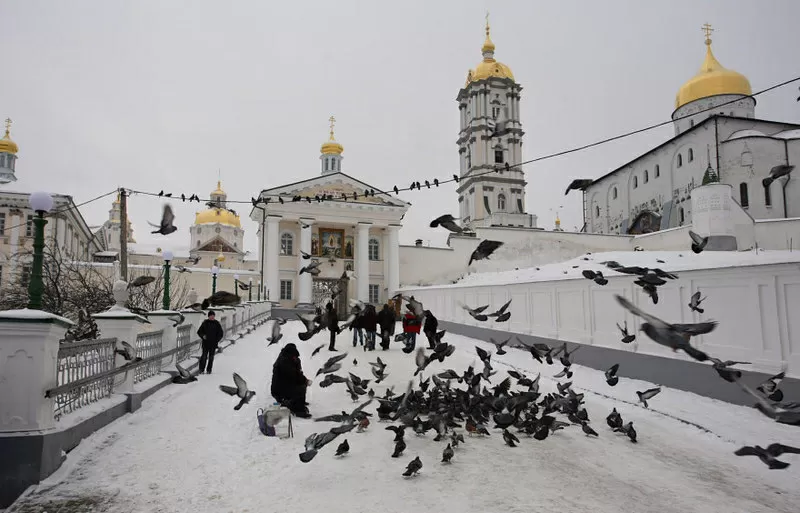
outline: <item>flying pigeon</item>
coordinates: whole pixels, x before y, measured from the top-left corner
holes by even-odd
[[[140,361],[143,359],[141,357],[137,357],[135,348],[125,341],[121,341],[120,344],[123,346],[122,349],[115,349],[115,353],[120,355],[127,361],[132,362]]]
[[[302,259],[307,260],[313,257],[312,256],[312,255],[301,250],[300,251]]]
[[[442,454],[442,463],[450,463],[454,455],[454,451],[449,442]]]
[[[156,278],[152,276],[139,276],[128,283],[128,288],[141,287],[154,282]]]
[[[349,452],[350,447],[347,439],[345,439],[337,448],[335,455],[336,456],[341,456]]]
[[[197,256],[193,258],[188,258],[186,261],[186,263],[192,263],[193,265],[197,265],[201,259],[201,257]]]
[[[321,261],[312,262],[306,266],[302,267],[299,272],[299,276],[305,273],[313,274],[311,275],[316,276],[321,273],[319,266],[321,265]]]
[[[320,449],[336,438],[340,434],[332,430],[322,434],[313,433],[306,438],[305,443],[305,451],[299,455],[301,462],[306,463],[311,461],[316,455]]]
[[[624,323],[624,328],[617,323],[616,325],[620,331],[622,335],[621,342],[627,344],[632,342],[635,340],[636,336],[628,333],[627,324],[627,320]]]
[[[771,469],[784,469],[791,464],[775,459],[785,453],[794,454],[800,454],[800,449],[793,447],[784,445],[777,443],[769,444],[766,449],[759,446],[744,446],[733,453],[738,456],[756,456]]]
[[[783,371],[769,378],[759,385],[756,389],[772,401],[779,402],[783,400],[784,396],[783,392],[779,388],[780,383],[785,377],[785,371]]]
[[[720,376],[727,381],[732,383],[741,378],[742,374],[739,370],[728,368],[734,365],[745,364],[749,364],[752,362],[742,362],[729,360],[725,361],[712,357],[708,358],[712,362],[712,366]]]
[[[498,317],[502,316],[506,312],[512,301],[511,299],[503,305],[502,304],[501,308],[496,311],[492,313],[486,314],[489,317]]]
[[[192,270],[184,266],[180,265],[176,265],[175,267],[178,272],[181,273],[190,273],[193,271]]]
[[[800,408],[796,403],[789,407],[784,407],[771,403],[761,394],[753,390],[740,380],[736,382],[742,390],[752,396],[757,402],[755,407],[765,415],[778,422],[787,424],[800,426]]]
[[[273,323],[272,327],[271,336],[266,338],[269,343],[268,346],[278,343],[283,336],[281,332],[281,323],[276,320]]]
[[[619,363],[613,365],[605,371],[605,375],[606,381],[609,386],[614,386],[619,382],[619,378],[616,374],[619,368]]]
[[[174,219],[174,215],[172,210],[169,204],[165,204],[163,208],[162,218],[159,226],[152,223],[147,223],[158,229],[151,232],[153,234],[158,233],[164,235],[168,235],[176,231],[178,229],[173,224]]]
[[[319,383],[320,387],[326,388],[334,384],[341,383],[347,383],[348,379],[337,375],[333,373],[328,373]]]
[[[468,266],[472,264],[473,261],[487,259],[499,248],[503,245],[503,242],[498,241],[486,240],[482,240],[478,246],[472,253],[468,262]]]
[[[236,387],[224,385],[219,386],[220,390],[231,396],[236,396],[240,398],[240,402],[234,407],[234,410],[240,410],[245,403],[246,405],[257,392],[248,389],[246,381],[237,373],[233,372],[233,379]]]
[[[708,240],[708,237],[702,237],[697,234],[691,230],[689,230],[689,234],[692,240],[691,248],[693,252],[697,254],[701,253],[707,244]]]
[[[782,164],[774,167],[770,170],[769,176],[764,178],[762,181],[762,184],[765,188],[770,186],[772,182],[781,177],[787,176],[791,173],[795,166],[793,165]]]
[[[490,305],[486,305],[479,307],[475,308],[471,308],[466,305],[459,303],[460,306],[469,313],[470,316],[479,321],[484,321],[488,320],[488,315],[481,313]]]
[[[704,361],[708,360],[708,355],[690,345],[689,341],[692,336],[709,333],[716,327],[717,323],[713,321],[691,324],[669,324],[662,320],[643,311],[622,296],[614,295],[618,302],[633,314],[641,317],[647,321],[642,323],[640,329],[646,333],[652,340],[660,344],[671,348],[675,351],[682,349],[695,360]]]
[[[176,368],[179,374],[173,378],[172,383],[179,384],[186,384],[190,382],[197,381],[197,378],[190,373],[186,369],[176,362]]]
[[[635,391],[638,397],[640,402],[642,402],[645,408],[649,408],[647,400],[650,399],[662,391],[660,387],[656,387],[643,391],[645,392]]]
[[[691,311],[695,311],[700,313],[704,313],[704,309],[698,306],[707,298],[701,298],[701,292],[698,290],[691,296],[689,305],[688,305]]]
[[[496,348],[496,352],[495,354],[499,355],[503,355],[507,353],[504,349],[504,347],[508,344],[511,339],[511,337],[509,337],[509,338],[502,342],[497,342],[492,338],[488,339]]]
[[[315,355],[321,351],[321,349],[325,347],[325,344],[322,344],[320,345],[312,351],[311,357],[315,356]]]
[[[462,233],[463,229],[455,223],[455,219],[451,214],[446,214],[437,218],[430,222],[430,227],[433,228],[440,226],[448,230],[453,233]]]
[[[574,179],[568,186],[565,192],[565,197],[572,190],[576,190],[585,191],[594,181],[590,179]]]
[[[414,475],[418,473],[421,469],[423,465],[419,457],[418,456],[407,465],[405,472],[402,475],[405,477],[409,477]]]

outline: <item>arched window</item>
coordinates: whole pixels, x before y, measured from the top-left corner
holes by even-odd
[[[772,206],[770,183],[766,185],[764,185],[764,189],[765,205],[768,206]]]
[[[693,154],[693,150],[690,148],[688,151],[688,161],[691,162],[692,162],[694,158]]]
[[[742,182],[739,187],[740,197],[740,203],[743,208],[747,208],[749,205],[748,186],[746,182]]]
[[[282,233],[280,241],[280,255],[293,255],[293,235],[290,233]]]
[[[650,171],[646,170],[644,172],[644,183],[648,183],[649,181],[649,172]]]
[[[613,187],[612,192],[612,199],[617,199],[618,195],[618,192],[616,187]]]
[[[661,177],[660,176],[660,169],[659,165],[656,165],[655,168],[655,178]]]
[[[597,204],[595,207],[595,217],[599,217],[600,215],[600,208]]]
[[[633,187],[634,189],[638,187],[638,178],[639,177],[635,176],[633,178]]]
[[[375,261],[379,260],[379,241],[374,238],[370,238],[368,245],[368,256],[369,260],[373,260]]]
[[[497,207],[499,211],[505,211],[506,209],[506,198],[504,194],[500,193],[497,197]]]
[[[679,210],[679,224],[682,225],[685,221],[685,216],[684,209],[681,207]]]
[[[678,154],[677,159],[677,167],[682,167],[683,162],[682,155],[680,154]]]

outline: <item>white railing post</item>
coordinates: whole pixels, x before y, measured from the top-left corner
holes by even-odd
[[[167,352],[177,347],[177,326],[175,326],[175,321],[169,318],[179,318],[179,312],[171,310],[156,310],[148,313],[148,318],[152,325],[153,330],[163,329],[162,340],[162,352]],[[161,368],[166,369],[174,365],[175,359],[175,354],[162,358]]]
[[[65,318],[37,310],[22,309],[0,312],[0,432],[10,432],[33,431],[54,429],[54,398],[45,398],[45,392],[57,386],[57,366],[59,343],[72,323]]]

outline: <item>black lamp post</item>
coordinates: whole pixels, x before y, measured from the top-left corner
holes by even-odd
[[[164,250],[162,254],[164,262],[164,289],[162,306],[163,310],[170,310],[170,264],[173,257],[173,253],[168,250]]]
[[[29,200],[30,207],[35,211],[36,215],[33,220],[34,225],[33,258],[32,268],[30,280],[28,288],[29,298],[28,308],[31,309],[41,310],[44,287],[42,274],[43,266],[44,234],[44,229],[47,221],[44,217],[45,213],[49,212],[53,206],[53,199],[48,193],[42,192],[35,192],[30,195]]]

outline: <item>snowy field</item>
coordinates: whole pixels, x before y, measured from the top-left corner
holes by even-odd
[[[210,512],[323,511],[327,513],[362,511],[386,513],[420,511],[607,513],[797,512],[800,507],[800,455],[785,455],[779,458],[792,464],[787,470],[770,470],[755,457],[737,457],[732,452],[744,444],[764,446],[777,442],[800,447],[800,428],[773,423],[755,410],[723,403],[668,388],[650,401],[650,411],[637,404],[635,392],[653,384],[622,378],[616,387],[609,387],[599,371],[574,365],[573,389],[586,392],[586,408],[599,438],[589,437],[573,425],[540,441],[520,435],[521,443],[516,449],[505,446],[499,429],[486,438],[466,437],[449,466],[439,463],[445,442],[434,442],[432,432],[422,437],[406,431],[407,451],[398,459],[391,458],[393,434],[375,419],[366,433],[349,432],[328,445],[307,465],[298,460],[305,437],[314,432],[324,432],[337,424],[298,419],[294,421],[295,439],[283,440],[264,437],[257,428],[256,409],[272,403],[269,393],[271,366],[282,344],[268,348],[265,341],[272,323],[267,323],[216,358],[214,373],[186,386],[170,385],[147,400],[139,411],[123,418],[86,439],[69,456],[61,469],[15,505],[9,511]],[[368,362],[379,356],[388,364],[389,379],[373,388],[381,396],[387,384],[402,394],[414,369],[413,355],[402,354],[399,343],[392,343],[391,350],[368,353],[352,348],[350,331],[338,337],[337,348],[350,352],[341,371],[371,378]],[[548,378],[562,366],[541,366],[526,353],[511,348],[505,356],[493,356],[498,372],[491,382],[498,383],[512,366],[532,377],[542,371],[542,393],[555,390],[555,381]],[[308,399],[315,417],[355,408],[342,384],[320,389],[318,377]],[[431,364],[423,376],[451,368],[460,373],[470,364],[479,364],[473,345],[494,349],[490,344],[448,334],[444,339],[459,348],[448,360]],[[331,354],[325,349],[310,359],[311,350],[328,340],[326,331],[304,343],[295,339],[300,323],[285,324],[283,342],[297,342],[307,376],[311,376]],[[231,372],[238,371],[258,393],[250,404],[234,412],[235,400],[219,391],[219,384],[231,384]],[[636,445],[608,428],[604,419],[615,406],[626,422],[632,420],[640,438]],[[418,477],[401,478],[404,467],[417,455],[424,465]],[[337,444],[347,438],[351,453],[338,459],[334,455]],[[366,409],[374,413],[376,402]]]

